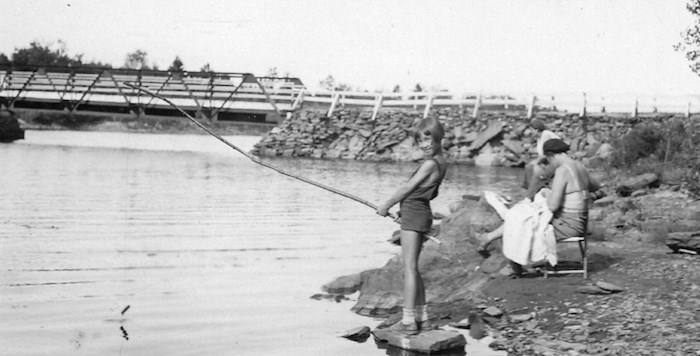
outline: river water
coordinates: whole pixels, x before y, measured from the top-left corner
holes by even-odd
[[[381,321],[359,316],[349,311],[354,301],[335,302],[310,299],[322,285],[340,276],[382,266],[400,250],[386,241],[397,227],[390,219],[377,216],[371,208],[285,176],[255,164],[210,136],[58,131],[27,131],[25,140],[0,145],[0,342],[4,355],[385,355],[371,340],[358,344],[337,336],[344,331],[365,325],[375,327]],[[415,164],[289,159],[270,159],[272,164],[379,204],[415,169]],[[447,215],[449,206],[467,192],[489,189],[507,194],[516,193],[520,170],[458,166],[451,166],[433,209]],[[233,136],[225,138],[248,151],[259,137]]]

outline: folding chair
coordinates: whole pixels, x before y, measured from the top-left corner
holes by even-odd
[[[545,269],[544,274],[544,278],[548,278],[548,274],[574,274],[579,273],[583,274],[583,278],[586,279],[588,278],[588,274],[587,265],[588,261],[587,254],[587,231],[583,237],[572,237],[556,242],[559,243],[578,243],[579,248],[581,255],[581,261],[582,269],[560,269],[555,266],[553,270]]]

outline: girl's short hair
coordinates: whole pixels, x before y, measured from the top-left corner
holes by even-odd
[[[441,123],[437,119],[433,118],[425,118],[420,121],[416,126],[413,131],[413,137],[417,142],[420,137],[420,133],[431,136],[434,141],[438,142],[442,142],[444,135],[444,129]]]

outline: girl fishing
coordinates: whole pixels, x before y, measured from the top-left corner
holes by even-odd
[[[389,209],[400,202],[399,219],[401,227],[400,239],[404,269],[404,303],[402,320],[393,325],[390,329],[412,335],[432,329],[429,319],[425,297],[425,287],[418,268],[419,255],[426,235],[432,228],[432,211],[429,202],[438,195],[438,188],[444,176],[447,167],[441,144],[444,134],[444,129],[437,119],[429,118],[420,121],[413,132],[414,136],[419,148],[424,152],[424,160],[408,181],[404,184],[385,202],[378,207],[376,211],[378,215],[387,216]]]

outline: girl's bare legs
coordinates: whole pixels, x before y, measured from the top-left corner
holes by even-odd
[[[425,305],[425,289],[423,281],[418,269],[418,260],[422,247],[424,237],[422,233],[414,232],[416,231],[401,230],[401,238],[402,254],[404,266],[404,307],[408,309],[414,309],[418,305]]]

